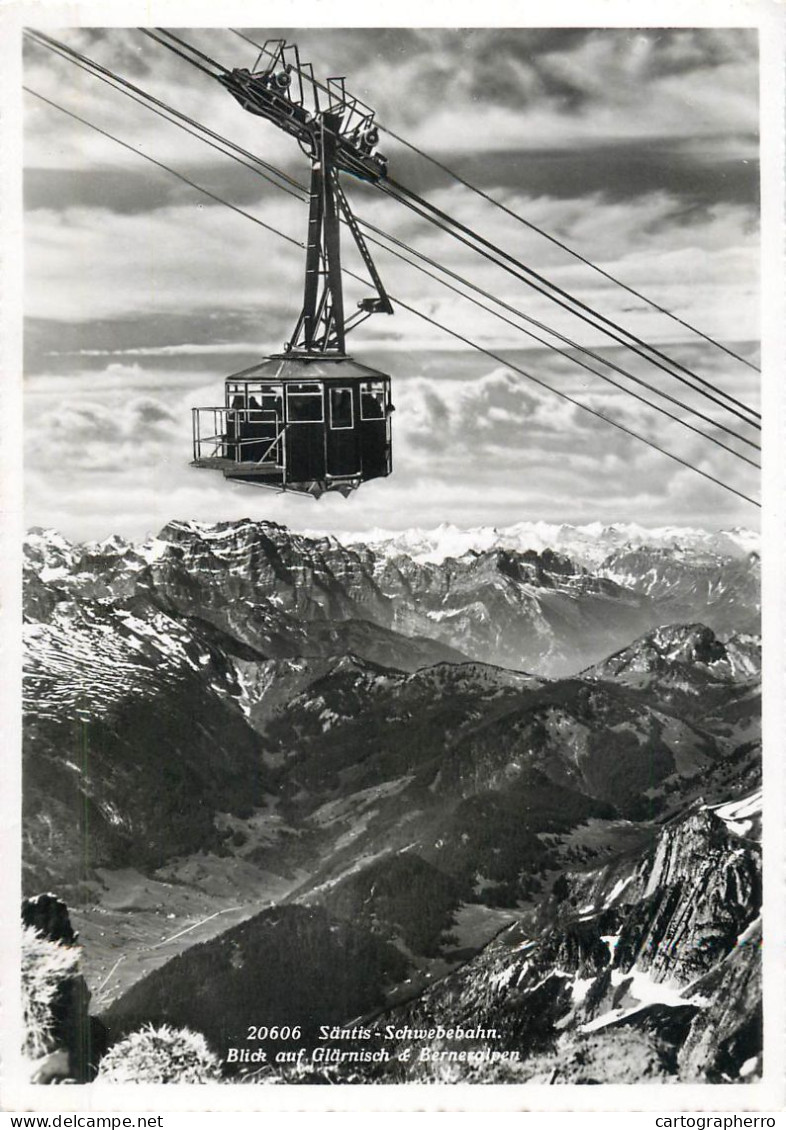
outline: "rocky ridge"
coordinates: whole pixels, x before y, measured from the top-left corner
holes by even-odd
[[[760,962],[761,859],[757,840],[703,805],[670,823],[643,857],[620,867],[575,875],[566,872],[541,916],[545,923],[540,931],[527,934],[518,922],[505,930],[474,959],[423,993],[414,1004],[386,1015],[383,1023],[420,1029],[476,1024],[497,1029],[499,1048],[528,1051],[521,1061],[483,1072],[487,1081],[632,1081],[647,1076],[706,1082],[740,1082],[758,1074],[761,1041]],[[422,1081],[440,1079],[440,1070],[427,1065],[416,1074]],[[626,1060],[611,1068],[621,1032]],[[431,1050],[449,1049],[457,1044],[442,1038]],[[749,815],[759,810],[760,797],[748,803]]]
[[[576,1079],[595,1071],[610,1078],[608,1031],[627,1041],[643,1071],[660,1078],[749,1078],[756,1019],[739,1024],[727,994],[738,993],[741,1014],[753,1018],[758,976],[753,944],[734,947],[758,914],[758,641],[748,630],[757,609],[746,544],[713,562],[713,586],[706,584],[707,545],[636,547],[623,583],[556,550],[493,546],[440,562],[292,534],[271,523],[172,524],[142,547],[115,539],[98,546],[74,546],[51,534],[33,533],[28,550],[25,777],[28,890],[64,885],[95,906],[79,908],[80,929],[102,952],[102,930],[111,920],[127,942],[132,934],[110,903],[117,879],[173,908],[164,932],[137,941],[139,973],[102,991],[118,1033],[137,1018],[188,1024],[190,969],[222,950],[237,998],[263,1006],[237,971],[244,965],[228,941],[238,912],[251,923],[237,938],[267,937],[280,953],[352,926],[370,973],[356,1010],[454,1017],[487,1004],[506,1024],[511,985],[522,1008],[509,1021],[529,1056],[521,1078],[539,1078],[566,1049]],[[682,623],[663,624],[675,591],[652,581],[665,552],[685,582],[680,598],[693,612]],[[211,943],[186,907],[186,888],[210,897]],[[721,605],[734,621],[724,634],[701,619]],[[695,957],[676,963],[663,938]],[[712,1030],[729,1032],[722,1056],[712,1042]],[[221,1011],[223,973],[207,1008]],[[154,991],[140,972],[160,965]],[[339,1023],[344,1005],[338,1000],[327,1011]],[[282,973],[282,994],[295,991]]]
[[[139,547],[115,538],[100,544],[73,546],[54,532],[32,532],[26,550],[25,592],[28,615],[40,623],[72,592],[83,599],[104,601],[144,594],[166,611],[199,616],[269,658],[354,650],[375,662],[412,669],[442,659],[470,658],[545,675],[567,675],[597,661],[644,632],[665,623],[697,620],[723,633],[755,631],[759,613],[757,555],[740,551],[751,537],[705,536],[705,545],[685,545],[624,547],[587,566],[578,557],[550,549],[508,548],[503,541],[436,561],[384,545],[342,544],[332,537],[308,538],[271,523],[246,521],[209,526],[191,522],[172,522],[155,537]],[[401,636],[409,640],[413,654],[408,657]]]

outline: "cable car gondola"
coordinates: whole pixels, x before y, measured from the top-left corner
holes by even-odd
[[[338,178],[340,170],[370,182],[386,175],[386,159],[373,152],[378,138],[372,113],[347,94],[342,78],[328,80],[329,106],[320,110],[317,84],[313,84],[314,113],[304,108],[303,72],[296,46],[269,40],[262,50],[272,61],[261,72],[237,69],[220,76],[220,80],[246,110],[270,120],[295,136],[312,160],[303,308],[286,351],[226,378],[224,406],[193,408],[193,466],[220,470],[227,479],[315,496],[334,490],[347,496],[364,481],[389,475],[392,467],[390,377],[347,356],[345,346],[346,334],[372,314],[394,312]],[[340,220],[348,225],[377,293],[362,300],[356,313],[345,322],[340,259]]]

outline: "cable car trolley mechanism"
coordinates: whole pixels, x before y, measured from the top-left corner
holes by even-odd
[[[265,55],[270,63],[261,70],[234,69],[215,76],[248,112],[266,118],[295,137],[311,162],[311,171],[303,306],[286,350],[226,379],[224,407],[193,408],[194,466],[221,470],[227,479],[318,496],[329,490],[347,495],[365,481],[391,474],[390,377],[351,359],[345,349],[346,334],[374,313],[393,314],[393,309],[339,181],[340,171],[370,182],[386,176],[386,159],[375,152],[378,136],[373,112],[347,93],[343,78],[327,79],[327,106],[320,106],[320,85],[314,79],[310,64],[301,64],[296,46],[278,39],[266,42],[255,67]],[[345,320],[341,274],[340,225],[343,220],[354,239],[377,294],[362,300],[352,316]]]

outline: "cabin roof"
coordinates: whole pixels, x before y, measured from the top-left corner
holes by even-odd
[[[227,377],[226,381],[285,380],[311,380],[319,378],[341,378],[380,379],[388,375],[347,357],[336,358],[326,357],[281,356],[266,358],[261,362]]]

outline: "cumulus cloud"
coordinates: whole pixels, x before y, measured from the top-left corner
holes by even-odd
[[[359,43],[349,46],[341,63],[370,93],[382,115],[404,116],[419,143],[440,150],[503,148],[512,143],[519,147],[584,145],[602,138],[655,137],[757,131],[756,42],[755,32],[706,29],[598,29],[574,30],[534,29],[402,32],[400,43],[383,42],[380,50],[363,53]],[[388,54],[396,50],[397,66],[390,69]]]
[[[30,215],[26,228],[27,314],[54,322],[98,323],[106,319],[188,313],[203,326],[205,315],[257,311],[262,340],[282,341],[293,323],[301,303],[302,251],[222,207],[193,204],[167,207],[145,214],[119,214],[101,209],[38,210]],[[727,204],[707,209],[687,223],[676,200],[656,194],[624,205],[599,198],[565,201],[509,197],[511,206],[644,294],[707,331],[744,341],[758,336],[758,237],[748,209]],[[687,332],[537,235],[457,189],[434,194],[434,202],[562,287],[649,340],[668,341]],[[591,344],[603,339],[532,288],[422,221],[402,213],[392,201],[361,205],[364,216],[514,308]],[[460,327],[489,341],[525,344],[518,333],[395,256],[374,247],[374,255],[390,293],[441,321],[456,324],[451,312],[461,308]],[[298,240],[303,221],[302,209],[284,197],[266,196],[251,212]],[[404,332],[420,337],[425,330],[401,313],[393,320],[374,319],[363,331],[402,339]],[[349,279],[346,286],[348,307],[369,291]],[[344,260],[350,268],[364,270],[349,247]],[[145,349],[144,338],[134,348]]]
[[[752,509],[664,456],[501,366],[470,373],[462,357],[453,372],[445,362],[394,382],[394,474],[390,479],[367,484],[349,500],[328,497],[318,501],[231,484],[217,474],[191,468],[190,406],[220,402],[220,382],[206,383],[202,372],[182,373],[173,385],[162,371],[127,365],[99,374],[84,373],[76,384],[53,377],[31,378],[28,399],[26,494],[29,523],[56,526],[72,537],[104,536],[117,531],[138,536],[153,532],[174,515],[215,521],[248,516],[285,522],[294,528],[357,529],[435,524],[444,519],[466,524],[505,523],[524,518],[575,521],[591,519],[672,521],[751,524]],[[699,438],[656,427],[648,410],[612,390],[582,389],[575,382],[563,385],[585,403],[677,452],[706,471],[755,495],[758,475]]]
[[[439,150],[574,145],[603,139],[757,133],[756,32],[728,29],[473,29],[465,31],[404,29],[295,29],[278,33],[299,42],[302,58],[313,61],[318,75],[347,74],[350,88],[377,108],[381,118],[395,127],[403,124],[416,142]],[[228,132],[243,144],[262,143],[270,159],[292,159],[291,141],[244,112],[219,86],[134,29],[66,29],[52,34],[222,132]],[[45,93],[72,94],[72,105],[102,116],[102,123],[121,114],[138,140],[146,142],[162,124],[122,96],[39,46],[26,46],[28,84]],[[51,120],[51,112],[33,108],[31,161],[37,165],[105,163],[99,142]],[[227,66],[253,66],[258,52],[225,30],[183,30],[183,36]],[[182,133],[165,126],[174,153],[190,144]],[[276,32],[251,29],[259,42]]]
[[[39,470],[55,475],[59,472],[67,476],[82,471],[111,473],[120,467],[138,466],[164,459],[167,451],[182,446],[183,422],[168,404],[152,397],[144,396],[93,402],[47,397],[50,407],[38,408],[34,427],[27,430],[26,459]]]

